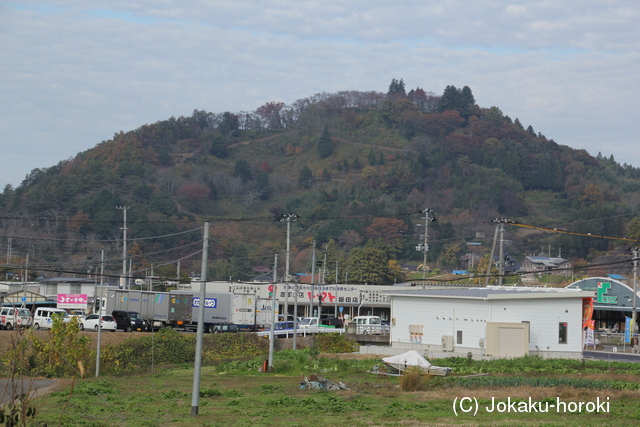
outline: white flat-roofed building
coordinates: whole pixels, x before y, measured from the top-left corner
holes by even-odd
[[[517,357],[529,354],[535,354],[546,357],[581,358],[583,347],[582,310],[584,298],[592,298],[595,292],[555,288],[489,287],[483,288],[414,290],[387,292],[391,299],[391,345],[394,351],[415,349],[431,357],[464,356],[470,354],[480,357]]]

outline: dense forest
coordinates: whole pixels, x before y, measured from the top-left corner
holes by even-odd
[[[319,266],[326,266],[326,281],[345,281],[380,284],[403,280],[401,264],[420,265],[424,252],[415,249],[425,233],[423,210],[430,209],[436,221],[428,224],[428,265],[449,270],[469,266],[461,263],[473,242],[477,257],[486,256],[491,246],[495,218],[508,217],[523,223],[601,236],[640,238],[640,225],[634,214],[640,195],[640,170],[609,157],[596,156],[562,145],[503,113],[498,106],[479,107],[470,88],[447,86],[440,96],[417,87],[407,91],[403,80],[393,79],[386,93],[349,91],[318,94],[292,103],[269,102],[253,111],[217,114],[196,109],[190,117],[177,117],[114,134],[113,138],[47,169],[34,169],[16,189],[7,184],[0,196],[1,237],[0,254],[6,261],[3,272],[18,275],[29,259],[30,277],[96,273],[104,249],[108,274],[117,275],[122,269],[124,214],[126,211],[127,257],[135,276],[153,273],[174,278],[179,260],[183,276],[199,269],[203,222],[211,221],[211,237],[209,279],[249,280],[273,264],[274,254],[285,255],[287,224],[291,231],[291,273],[310,272],[314,241]],[[507,226],[507,253],[516,258],[540,253],[572,259],[576,264],[587,264],[629,242]],[[288,214],[298,215],[290,224],[281,219]]]

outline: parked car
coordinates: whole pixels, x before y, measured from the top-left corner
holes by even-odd
[[[332,326],[336,328],[341,328],[344,326],[343,321],[342,319],[333,317],[325,317],[323,316],[320,320],[320,325],[323,326]]]
[[[301,320],[299,324],[299,328],[303,329],[320,327],[319,326],[319,318],[317,317],[306,317]]]
[[[143,319],[139,313],[134,311],[114,310],[112,314],[117,324],[117,329],[121,329],[127,332],[136,331],[145,331],[145,325]]]
[[[33,316],[33,325],[35,329],[45,328],[50,329],[53,324],[53,318],[57,316],[62,318],[63,322],[67,323],[71,321],[71,318],[65,310],[56,308],[48,307],[41,308],[37,308]]]
[[[3,329],[11,330],[17,327],[26,327],[31,326],[33,320],[31,314],[29,310],[24,308],[6,307],[0,308],[0,328]]]
[[[284,321],[280,322],[276,322],[274,326],[274,330],[293,330],[294,328],[294,322],[292,321]]]
[[[381,323],[380,316],[358,316],[353,318],[352,323],[356,324],[356,334],[382,334],[385,327]]]
[[[218,324],[213,326],[211,330],[212,333],[231,333],[244,332],[248,332],[251,330],[248,328],[244,328],[240,326],[233,324]]]
[[[69,309],[71,310],[67,310],[67,312],[69,315],[69,317],[74,317],[78,318],[78,321],[82,320],[85,316],[85,314],[83,310],[73,309]]]
[[[117,328],[117,323],[114,317],[110,315],[101,315],[101,326],[98,325],[99,314],[92,314],[87,316],[80,321],[80,330],[93,330],[97,332],[100,326],[102,330],[109,330],[115,332]]]

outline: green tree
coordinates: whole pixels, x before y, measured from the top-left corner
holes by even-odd
[[[209,150],[210,154],[215,156],[219,158],[226,158],[229,154],[225,140],[223,136],[217,133],[212,139],[211,145]]]
[[[459,112],[461,117],[468,119],[471,113],[471,109],[475,104],[475,99],[470,88],[468,86],[464,86],[461,90],[452,85],[448,85],[445,89],[441,98],[438,103],[437,112],[442,113],[451,110],[455,110]]]
[[[634,217],[627,225],[626,232],[626,237],[631,239],[635,239],[639,241],[640,241],[640,220],[638,217]]]
[[[352,163],[352,167],[356,170],[360,170],[362,167],[362,165],[358,156],[356,156]]]
[[[377,162],[377,159],[374,152],[372,148],[370,148],[368,154],[368,161],[371,166],[375,166]]]
[[[259,191],[261,200],[267,200],[270,196],[269,187],[268,189],[269,182],[268,173],[261,171],[256,174],[256,189]]]
[[[505,120],[504,115],[500,108],[495,106],[493,106],[484,112],[484,119],[498,126],[502,124]]]
[[[355,248],[351,250],[348,263],[349,280],[353,282],[380,285],[388,283],[389,271],[388,256],[384,250],[372,247],[365,247],[361,248]]]
[[[526,130],[527,133],[533,136],[536,136],[536,133],[531,125],[529,125]]]
[[[298,183],[302,188],[307,189],[311,187],[312,185],[313,175],[310,169],[306,165],[301,168],[298,179]]]
[[[242,182],[245,183],[251,179],[252,179],[252,175],[251,168],[248,162],[244,159],[240,159],[236,161],[234,168],[233,176],[241,178]]]
[[[439,264],[445,268],[450,269],[455,269],[458,265],[458,255],[461,249],[460,245],[451,243],[445,245],[438,259]]]
[[[391,96],[393,95],[397,95],[406,96],[405,85],[403,79],[398,80],[394,78],[391,82],[389,88],[387,95]]]
[[[225,134],[229,134],[239,129],[239,121],[238,116],[229,112],[225,112],[222,116],[222,119],[219,126],[220,131]]]
[[[524,130],[524,128],[519,119],[519,118],[516,117],[515,121],[514,122],[514,123],[518,129],[523,130]]]
[[[334,150],[331,140],[327,126],[326,125],[318,141],[317,145],[318,153],[321,158],[326,158],[332,155]]]

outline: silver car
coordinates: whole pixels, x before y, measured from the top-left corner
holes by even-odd
[[[81,320],[79,325],[81,330],[93,330],[97,332],[99,328],[98,322],[99,314],[92,314],[87,316]],[[110,315],[102,315],[101,326],[102,330],[109,330],[115,332],[117,325],[115,319]]]

